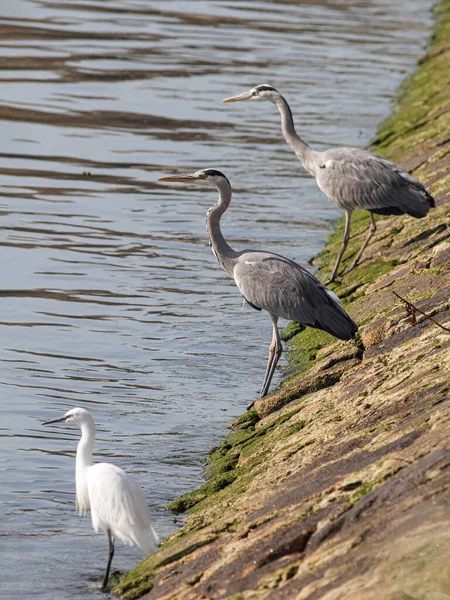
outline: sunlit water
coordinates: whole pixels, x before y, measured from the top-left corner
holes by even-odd
[[[220,100],[262,82],[278,86],[291,104],[299,131],[318,149],[340,144],[366,145],[382,118],[389,113],[393,93],[425,45],[431,0],[395,0],[308,2],[96,0],[50,1],[0,0],[1,229],[0,352],[1,416],[1,597],[55,599],[102,598],[96,586],[106,562],[107,539],[92,534],[89,521],[74,514],[74,455],[79,432],[63,426],[43,429],[40,423],[78,405],[91,409],[98,424],[97,458],[115,461],[133,475],[146,492],[158,532],[163,538],[177,528],[164,505],[181,493],[201,484],[204,455],[225,435],[227,425],[254,398],[263,377],[271,331],[268,317],[245,306],[234,284],[219,267],[207,245],[203,214],[216,199],[215,192],[156,184],[160,175],[212,166],[226,172],[236,193],[222,226],[232,246],[272,249],[305,264],[323,246],[331,222],[340,213],[305,175],[281,137],[277,110],[268,103],[223,105]],[[128,570],[142,557],[139,549],[118,545],[113,567]]]

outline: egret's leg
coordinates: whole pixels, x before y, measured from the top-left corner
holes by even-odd
[[[109,577],[110,569],[112,561],[114,554],[114,539],[112,536],[110,531],[108,530],[107,535],[108,533],[109,551],[109,556],[106,570],[104,578],[102,585],[102,589],[106,589]]]
[[[354,268],[358,263],[360,259],[370,240],[376,231],[376,224],[374,216],[372,212],[369,212],[370,216],[371,222],[367,236],[362,245],[358,253],[353,261],[350,266],[349,266],[343,271],[342,275],[346,274]]]
[[[345,224],[344,235],[339,253],[333,270],[330,279],[324,284],[327,285],[335,280],[337,275],[341,260],[349,241],[350,235],[350,225],[352,210],[345,210]]]
[[[273,323],[273,332],[272,341],[269,350],[269,356],[264,380],[260,396],[261,399],[266,396],[277,364],[282,353],[282,345],[277,326],[278,318],[274,315],[270,315]],[[248,410],[253,407],[255,401],[252,401],[247,407]]]

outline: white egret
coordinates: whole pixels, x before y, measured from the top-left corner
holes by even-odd
[[[106,588],[114,552],[114,543],[116,538],[126,544],[139,546],[148,555],[157,550],[158,537],[152,526],[149,508],[143,492],[129,475],[116,465],[109,463],[101,463],[93,464],[92,454],[95,437],[95,424],[91,414],[83,408],[73,408],[62,417],[43,423],[45,425],[62,422],[77,424],[80,428],[82,435],[77,447],[76,462],[76,505],[80,515],[85,514],[90,507],[93,529],[97,532],[102,529],[108,535],[109,547],[109,556],[106,570],[101,589]]]

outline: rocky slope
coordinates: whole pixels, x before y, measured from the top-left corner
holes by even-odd
[[[361,339],[354,343],[337,342],[326,333],[291,326],[288,331],[292,375],[276,392],[238,419],[229,438],[209,456],[207,484],[174,502],[171,509],[191,513],[182,529],[163,543],[161,550],[124,577],[113,591],[124,598],[190,599],[405,600],[439,600],[450,599],[450,333],[417,311],[413,316],[395,292],[450,329],[450,0],[445,0],[436,7],[436,25],[427,55],[422,58],[417,71],[404,83],[394,115],[381,128],[374,149],[399,162],[420,179],[435,197],[437,206],[425,220],[406,217],[378,218],[378,230],[360,266],[333,287],[360,326]],[[341,239],[341,225],[317,260],[320,278],[326,279]],[[349,262],[362,241],[368,222],[367,213],[354,214],[352,237],[345,259]]]

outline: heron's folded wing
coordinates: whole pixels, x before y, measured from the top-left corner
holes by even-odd
[[[295,320],[306,325],[314,325],[321,313],[321,306],[336,302],[330,297],[321,283],[307,271],[289,259],[268,253],[256,252],[243,256],[235,268],[234,275],[237,284],[243,296],[250,304],[283,318]]]
[[[369,209],[383,209],[392,208],[393,212],[406,213],[416,216],[424,216],[435,202],[426,191],[423,185],[402,169],[390,161],[378,155],[355,148],[330,149],[323,153],[320,167],[317,173],[317,181],[319,186],[328,197],[342,208],[352,210],[356,208]]]

